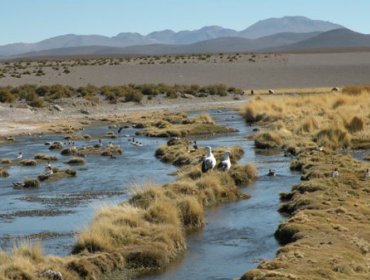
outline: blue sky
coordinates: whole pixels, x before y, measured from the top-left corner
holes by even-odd
[[[271,17],[279,17],[287,15],[301,15],[316,19],[323,19],[344,25],[351,29],[364,33],[370,33],[370,21],[369,17],[370,5],[370,0],[279,0],[158,0],[0,0],[1,13],[0,18],[0,45],[15,42],[34,42],[50,37],[69,33],[80,34],[98,34],[112,36],[124,31],[137,32],[145,34],[158,30],[171,29],[176,31],[184,29],[196,29],[206,25],[217,25],[238,30],[242,30],[259,20]]]

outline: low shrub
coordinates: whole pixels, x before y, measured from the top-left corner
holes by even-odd
[[[363,119],[359,117],[356,116],[352,118],[350,122],[346,124],[346,127],[349,132],[354,133],[359,132],[357,131],[362,131],[364,128],[365,124]]]
[[[40,186],[40,181],[36,179],[26,179],[24,182],[23,187],[26,188],[36,188]]]
[[[24,166],[35,166],[37,165],[37,161],[33,160],[21,160],[19,163]]]
[[[82,165],[86,163],[86,161],[82,158],[78,157],[74,157],[70,159],[65,163],[72,165]]]
[[[6,169],[5,171],[5,169],[0,167],[0,177],[8,177],[10,175]]]

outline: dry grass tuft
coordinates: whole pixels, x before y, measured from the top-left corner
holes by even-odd
[[[5,169],[0,167],[0,177],[9,177],[10,176],[9,172]]]
[[[119,146],[112,146],[105,149],[105,150],[101,152],[101,156],[109,156],[120,155],[124,152],[123,151]]]
[[[201,228],[204,224],[204,211],[203,207],[199,201],[194,197],[190,196],[183,196],[185,197],[181,197],[178,201],[178,207],[180,214],[180,218],[185,228],[189,230],[192,230]]]
[[[66,148],[61,151],[61,155],[68,156],[74,156],[78,154],[78,149],[75,147],[69,147],[67,148]]]
[[[352,133],[357,133],[355,132],[362,131],[364,129],[365,125],[365,123],[363,119],[359,117],[356,116],[351,119],[351,120],[346,126],[347,130]]]
[[[39,181],[44,181],[46,180],[51,181],[55,181],[70,177],[74,177],[77,175],[77,171],[76,170],[68,169],[61,169],[54,167],[53,170],[53,174],[50,176],[42,174],[39,175],[38,178]]]
[[[317,145],[328,147],[335,149],[340,148],[346,148],[350,146],[351,142],[351,136],[345,131],[341,129],[323,129],[318,132],[315,138],[315,141],[319,144]]]
[[[35,166],[37,165],[37,161],[33,160],[21,160],[19,163],[24,166]]]
[[[203,114],[195,117],[191,119],[187,117],[187,115],[182,113],[180,114],[173,114],[165,112],[163,114],[159,114],[150,116],[140,120],[135,120],[135,127],[139,128],[143,128],[143,130],[137,132],[138,135],[143,135],[153,137],[183,137],[191,135],[203,135],[225,133],[235,132],[234,129],[221,126],[217,125],[213,119],[209,114]]]
[[[274,126],[270,133],[278,133],[284,142],[282,146],[284,148],[288,145],[299,145],[303,147],[315,146],[315,143],[333,148],[338,148],[351,146],[359,148],[366,148],[370,147],[370,134],[366,133],[370,127],[370,115],[362,115],[370,105],[370,92],[368,87],[347,87],[343,89],[343,93],[338,92],[334,94],[332,92],[318,94],[277,97],[258,97],[253,99],[242,108],[242,113],[248,123],[257,123],[263,126]],[[260,144],[264,147],[264,141],[257,140],[257,145]],[[272,146],[278,146],[278,144],[272,142]],[[295,132],[289,135],[285,132]],[[352,134],[352,136],[348,135],[346,131]],[[267,135],[263,135],[261,140]]]
[[[198,116],[194,119],[194,123],[195,122],[206,124],[211,124],[215,125],[216,123],[213,119],[209,114],[203,114]]]
[[[49,146],[50,151],[51,150],[59,150],[63,149],[63,147],[62,143],[58,142],[55,142],[53,143]]]
[[[238,186],[245,185],[247,185],[254,181],[255,181],[258,176],[258,174],[257,170],[255,166],[250,164],[246,164],[248,165],[242,165],[232,166],[231,170],[229,171],[230,175]]]
[[[316,131],[320,128],[320,124],[317,118],[315,117],[308,117],[304,119],[302,123],[299,127],[297,131],[298,134],[312,133]]]
[[[57,161],[58,159],[57,157],[49,155],[38,153],[40,154],[36,154],[34,157],[35,160],[50,161]]]
[[[86,163],[86,161],[82,158],[78,157],[74,157],[70,159],[65,163],[72,165],[82,165]]]
[[[263,132],[259,134],[255,137],[255,144],[256,148],[261,149],[272,149],[281,147],[283,144],[284,143],[282,138],[279,133],[275,131],[270,131],[272,132]]]
[[[23,185],[24,188],[36,188],[40,186],[40,184],[39,180],[35,179],[25,179]]]

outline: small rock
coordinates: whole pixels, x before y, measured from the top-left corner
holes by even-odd
[[[80,113],[83,114],[89,115],[90,114],[89,111],[82,109],[81,108]]]
[[[193,99],[196,97],[194,95],[188,94],[182,94],[182,97],[185,98],[189,99]]]
[[[331,91],[334,92],[338,92],[341,90],[337,87],[334,87],[334,89],[333,87]]]
[[[62,107],[56,104],[54,104],[53,107],[55,110],[60,111],[60,112],[64,110]]]

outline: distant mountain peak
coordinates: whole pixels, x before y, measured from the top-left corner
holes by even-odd
[[[257,22],[241,32],[244,37],[249,38],[257,38],[274,34],[287,32],[302,33],[315,32],[317,31],[324,32],[335,29],[343,28],[343,26],[327,21],[317,20],[313,20],[303,16],[286,16],[279,18],[270,18],[263,20]]]
[[[135,32],[122,32],[112,37],[97,35],[82,35],[70,34],[62,35],[51,38],[35,43],[29,44],[19,43],[0,46],[0,57],[4,57],[17,55],[25,53],[65,48],[74,48],[94,46],[119,48],[144,46],[153,44],[160,45],[188,45],[215,39],[223,39],[221,40],[212,42],[217,44],[222,41],[226,46],[225,38],[231,39],[235,42],[242,42],[234,38],[255,39],[277,34],[287,33],[306,34],[304,33],[324,32],[335,29],[343,28],[343,26],[326,21],[312,20],[303,16],[286,16],[281,18],[271,18],[259,21],[242,31],[238,31],[226,28],[216,25],[205,26],[199,29],[193,30],[185,30],[176,32],[170,29],[166,29],[161,31],[155,31],[145,35]],[[274,39],[276,43],[292,43],[291,39],[293,35],[287,34]],[[306,37],[306,35],[298,36],[294,36],[294,38]],[[246,41],[242,41],[246,44]]]

